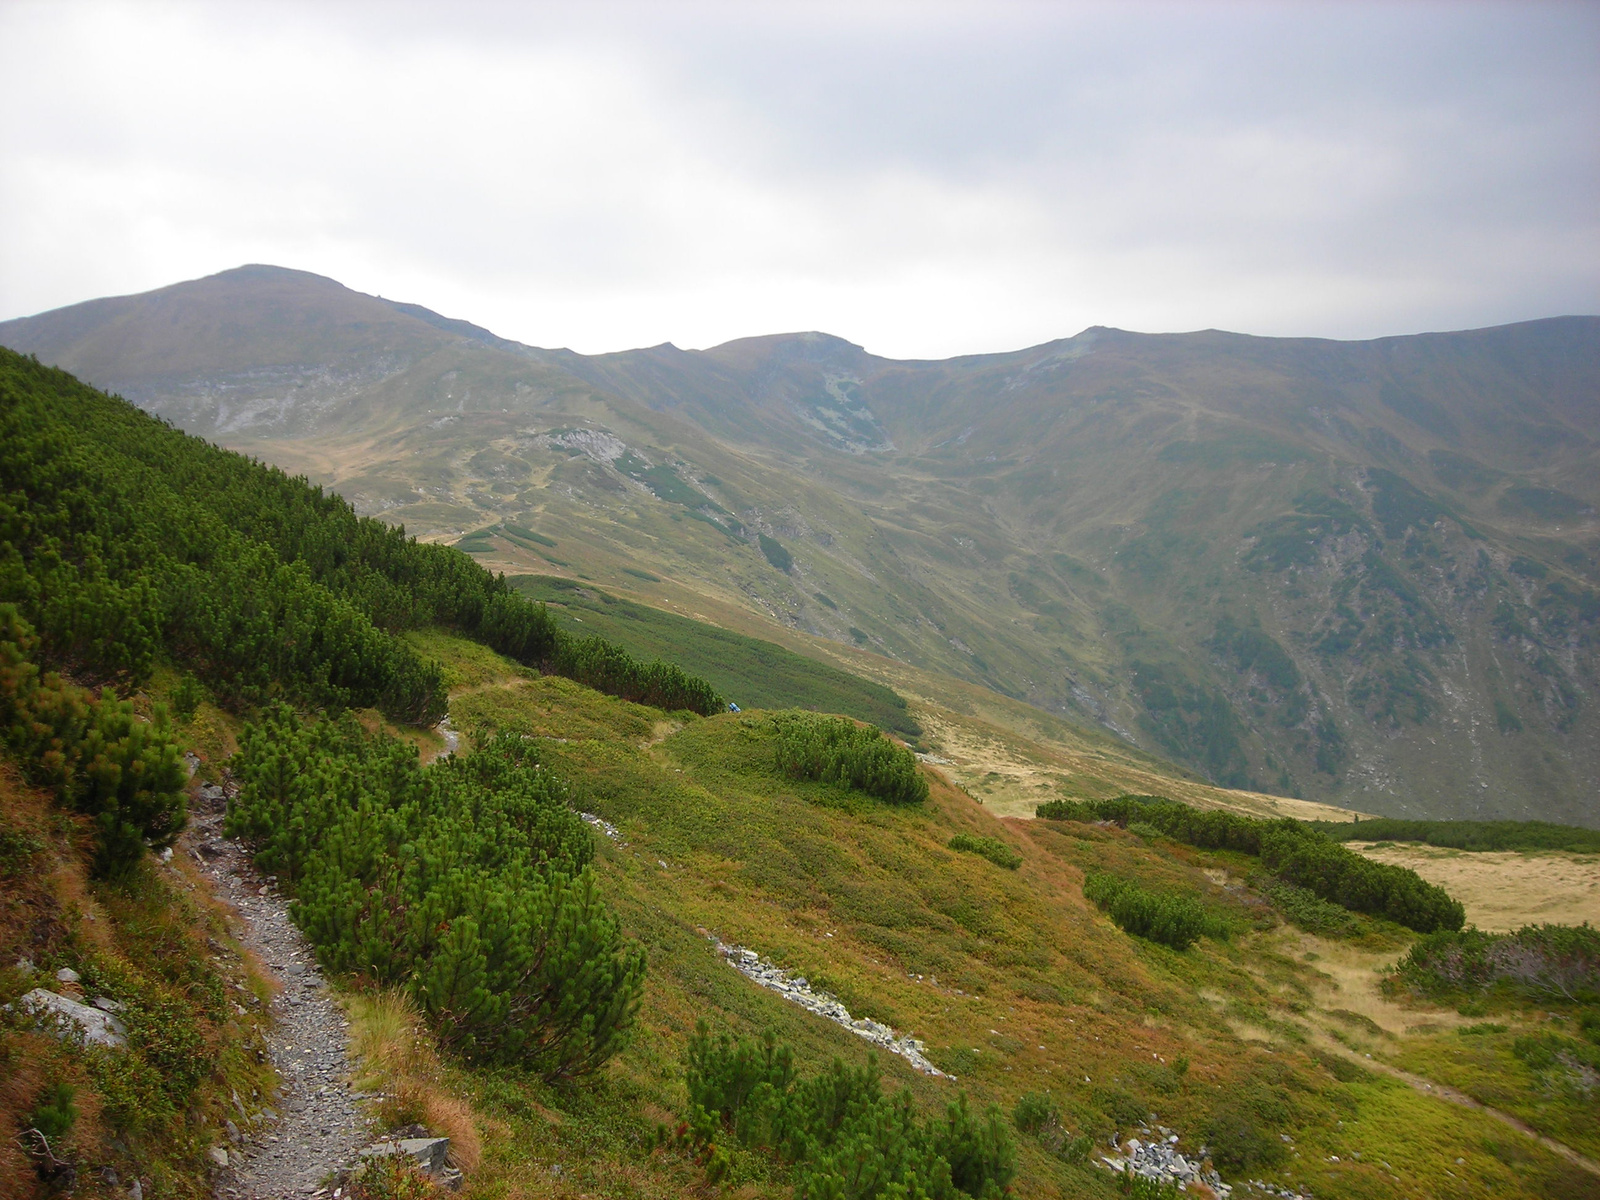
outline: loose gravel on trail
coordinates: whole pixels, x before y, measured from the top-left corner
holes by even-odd
[[[211,881],[216,895],[236,908],[243,928],[240,940],[257,954],[282,986],[272,1005],[273,1022],[267,1034],[270,1057],[282,1080],[282,1092],[267,1118],[226,1149],[228,1164],[217,1171],[215,1194],[225,1200],[278,1200],[315,1193],[332,1173],[355,1163],[359,1151],[372,1141],[369,1123],[358,1102],[365,1097],[349,1090],[348,1023],[316,967],[313,949],[288,919],[287,902],[270,880],[260,878],[243,847],[222,837],[225,793],[219,785],[205,785],[193,812],[187,846]]]

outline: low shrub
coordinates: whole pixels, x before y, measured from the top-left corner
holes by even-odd
[[[97,695],[51,674],[42,674],[32,657],[39,644],[30,626],[20,618],[14,605],[0,605],[0,744],[16,757],[27,780],[52,790],[57,803],[91,818],[96,841],[94,868],[99,876],[123,876],[140,860],[147,847],[158,849],[171,845],[186,823],[184,788],[188,778],[163,706],[157,706],[153,722],[137,718],[130,702],[119,701],[109,687]]]
[[[1150,1117],[1149,1106],[1121,1088],[1097,1086],[1091,1092],[1091,1101],[1119,1126],[1141,1125]]]
[[[1212,916],[1192,897],[1148,890],[1133,882],[1108,873],[1092,873],[1085,877],[1084,896],[1102,909],[1126,932],[1180,950],[1185,950],[1202,936],[1224,939],[1228,933],[1225,924]]]
[[[1579,926],[1532,925],[1508,934],[1485,933],[1474,928],[1436,933],[1420,939],[1396,966],[1391,986],[1402,986],[1431,998],[1481,994],[1497,987],[1538,1003],[1559,1000],[1575,1003],[1590,1003],[1600,1000],[1600,931],[1585,923]]]
[[[1013,1110],[1013,1122],[1020,1131],[1030,1134],[1037,1134],[1048,1125],[1059,1123],[1059,1113],[1048,1092],[1041,1093],[1036,1092],[1025,1094],[1019,1098]]]
[[[978,855],[1006,869],[1017,870],[1023,861],[1021,855],[1007,843],[996,838],[958,832],[948,843],[949,849]]]
[[[1223,1172],[1236,1173],[1274,1165],[1286,1158],[1286,1151],[1281,1139],[1261,1126],[1252,1115],[1230,1108],[1214,1111],[1204,1126],[1204,1136],[1214,1162]]]
[[[1580,1075],[1587,1073],[1592,1081],[1595,1072],[1600,1069],[1600,1051],[1585,1043],[1551,1031],[1517,1036],[1512,1045],[1512,1055],[1536,1072],[1550,1069],[1558,1064]]]
[[[1036,815],[1043,819],[1087,822],[1110,821],[1129,828],[1134,823],[1154,829],[1175,840],[1204,849],[1232,850],[1259,857],[1263,866],[1281,880],[1352,911],[1380,915],[1421,933],[1461,929],[1465,922],[1465,908],[1441,888],[1424,882],[1414,871],[1369,860],[1308,825],[1288,818],[1266,820],[1218,810],[1200,810],[1159,797],[1127,795],[1108,800],[1091,801],[1056,800],[1037,806]]]
[[[30,1127],[42,1134],[54,1145],[74,1127],[79,1115],[75,1104],[76,1090],[65,1082],[58,1082],[46,1088],[27,1118]]]
[[[1580,1032],[1593,1043],[1600,1044],[1600,1009],[1589,1009],[1581,1013],[1578,1021]]]
[[[803,713],[783,713],[773,717],[778,732],[776,756],[777,769],[791,778],[837,783],[863,792],[891,804],[920,804],[928,799],[929,789],[912,752],[890,741],[872,726],[862,726],[846,718]]]
[[[172,691],[170,699],[173,711],[180,717],[188,719],[193,716],[204,696],[202,687],[192,674],[185,673]]]
[[[689,1044],[686,1080],[690,1103],[689,1131],[707,1150],[708,1175],[725,1171],[726,1157],[715,1146],[723,1134],[747,1147],[763,1149],[796,1166],[796,1200],[866,1200],[887,1194],[951,1200],[959,1193],[978,1198],[1002,1196],[1016,1172],[1015,1149],[998,1107],[992,1105],[980,1116],[971,1112],[965,1092],[948,1105],[943,1119],[919,1121],[909,1088],[892,1098],[883,1097],[875,1058],[862,1068],[848,1068],[837,1058],[818,1076],[801,1076],[795,1069],[792,1051],[768,1035],[759,1043],[722,1035],[713,1039],[702,1021]]]
[[[1263,889],[1280,913],[1287,919],[1305,931],[1327,937],[1349,936],[1358,930],[1357,920],[1350,911],[1342,906],[1323,900],[1310,890],[1285,883],[1270,883]]]
[[[414,1163],[397,1156],[385,1156],[369,1160],[353,1173],[348,1182],[346,1193],[352,1200],[433,1200],[448,1194]]]
[[[1093,1146],[1093,1139],[1087,1134],[1073,1135],[1063,1126],[1060,1114],[1049,1091],[1041,1093],[1027,1093],[1020,1097],[1014,1107],[1012,1116],[1013,1124],[1022,1132],[1036,1137],[1043,1147],[1058,1158],[1070,1164],[1080,1164],[1086,1161]]]
[[[571,638],[563,634],[557,638],[554,651],[546,665],[550,671],[622,699],[671,711],[685,710],[708,716],[725,710],[727,701],[708,682],[666,662],[640,662],[621,647],[600,637]]]
[[[228,836],[248,838],[263,869],[277,873],[295,894],[290,913],[314,944],[327,968],[386,986],[405,986],[445,1042],[475,1060],[530,1066],[551,1081],[593,1072],[624,1044],[639,1002],[644,968],[643,950],[626,946],[616,919],[602,901],[592,869],[593,838],[569,804],[566,785],[541,765],[530,743],[504,733],[477,751],[419,768],[414,748],[390,736],[365,734],[352,717],[308,726],[282,705],[243,732],[233,768],[242,785],[226,819]]]

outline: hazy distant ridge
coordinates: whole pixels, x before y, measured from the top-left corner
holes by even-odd
[[[361,295],[317,275],[250,266],[141,296],[92,302],[0,325],[0,343],[39,354],[196,432],[333,482],[361,507],[425,533],[457,533],[504,522],[535,530],[558,548],[500,538],[474,543],[506,565],[616,573],[624,564],[812,633],[941,670],[1112,729],[1220,780],[1402,815],[1536,817],[1599,825],[1600,734],[1595,647],[1600,618],[1600,317],[1563,317],[1483,330],[1351,342],[1260,338],[1214,331],[1156,336],[1099,328],[1029,349],[934,362],[889,361],[824,333],[747,338],[700,352],[665,346],[594,356],[526,347],[419,307]]]

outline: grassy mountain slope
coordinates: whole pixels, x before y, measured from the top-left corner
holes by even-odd
[[[1143,829],[1002,818],[930,770],[926,802],[892,807],[835,784],[797,782],[778,768],[778,722],[762,711],[703,716],[630,702],[496,654],[480,638],[402,623],[393,640],[428,660],[468,741],[500,731],[505,773],[471,757],[420,779],[376,708],[331,725],[265,710],[298,754],[337,743],[358,748],[336,768],[317,758],[275,760],[255,702],[234,696],[220,709],[191,694],[195,650],[151,615],[153,666],[120,679],[149,730],[203,754],[202,776],[221,772],[229,749],[245,746],[238,836],[296,866],[278,878],[304,902],[296,912],[324,948],[355,949],[343,918],[363,914],[396,938],[361,943],[372,956],[342,959],[360,1044],[428,1037],[396,993],[374,994],[379,959],[398,945],[438,938],[426,979],[398,982],[438,1001],[455,962],[467,1006],[431,1013],[435,1030],[494,1019],[472,982],[477,923],[436,904],[476,902],[489,930],[514,911],[536,925],[545,874],[532,887],[494,892],[495,872],[544,871],[525,856],[548,835],[592,844],[565,799],[615,827],[594,835],[595,922],[611,909],[648,963],[633,1041],[595,1074],[552,1085],[516,1059],[472,1067],[470,1054],[440,1062],[426,1046],[392,1057],[377,1105],[387,1127],[444,1110],[482,1145],[467,1195],[788,1195],[795,1174],[767,1155],[727,1145],[721,1158],[659,1132],[687,1115],[683,1055],[696,1020],[742,1035],[774,1030],[811,1074],[833,1058],[864,1066],[866,1042],[752,984],[718,956],[712,936],[751,947],[868,1016],[920,1037],[949,1079],[915,1074],[898,1057],[881,1063],[889,1090],[908,1086],[914,1111],[935,1118],[957,1091],[1008,1112],[1023,1095],[1048,1091],[1067,1131],[1102,1143],[1152,1120],[1173,1128],[1188,1153],[1204,1144],[1231,1179],[1265,1178],[1325,1197],[1600,1195],[1600,1176],[1481,1113],[1426,1094],[1393,1072],[1452,1070],[1449,1037],[1479,1037],[1461,1085],[1589,1157],[1600,1153],[1585,1076],[1559,1056],[1582,1044],[1581,1007],[1558,998],[1457,1005],[1497,1020],[1487,1031],[1445,1002],[1378,990],[1376,971],[1414,940],[1407,930],[1337,910],[1338,936],[1304,932],[1328,914],[1260,878],[1256,861],[1238,853],[1197,851]],[[117,1194],[136,1175],[156,1194],[203,1195],[206,1147],[221,1144],[230,1112],[256,1120],[273,1081],[258,1069],[259,999],[202,878],[184,871],[187,843],[162,867],[136,842],[129,870],[93,880],[86,869],[98,830],[70,801],[15,787],[9,771],[59,768],[59,746],[23,762],[18,746],[38,748],[71,685],[29,689],[22,640],[0,652],[0,696],[8,761],[0,776],[0,949],[72,969],[125,1007],[134,1053],[72,1051],[9,1014],[0,1023],[0,1119],[13,1139],[27,1123],[71,1126],[83,1194]],[[1208,935],[1183,952],[1127,935],[1082,897],[1086,876],[1107,871],[1203,910]],[[126,408],[127,427],[169,437],[174,479],[205,463],[307,505],[300,546],[333,545],[355,518],[308,488],[164,430]],[[1098,760],[1103,776],[1062,780],[1091,793],[1138,774],[1156,781],[1159,763],[998,696],[986,712],[1019,725],[1028,710],[1061,759]],[[38,554],[27,534],[45,506],[38,491],[9,491],[6,562],[87,561],[89,517],[116,497],[75,494],[55,548]],[[1116,1195],[1112,1176],[1019,1135],[1017,1196]],[[32,378],[34,403],[85,404],[76,384],[35,364],[11,362],[6,387]],[[457,553],[389,539],[396,561],[470,567]],[[220,571],[260,550],[191,536]],[[431,881],[421,921],[388,905],[413,883]],[[115,786],[114,749],[67,730],[95,752],[93,779]],[[337,837],[311,838],[303,801],[336,796],[312,815],[340,823]],[[17,1158],[0,1183],[23,1197],[43,1193]],[[57,452],[95,442],[96,429],[51,429]],[[515,937],[487,946],[498,974],[527,944]],[[421,606],[431,581],[383,575]],[[1,1000],[17,998],[32,977],[0,970]],[[154,705],[166,700],[195,713],[167,727]],[[68,1122],[57,1082],[76,1088],[82,1111]],[[587,919],[555,939],[565,951],[594,931]],[[371,606],[384,594],[375,575],[350,591]],[[974,684],[948,702],[978,710],[986,691]],[[1165,782],[1226,803],[1216,788],[1168,776]],[[25,443],[12,438],[4,462],[14,468]],[[455,778],[459,802],[429,788]],[[764,652],[733,639],[730,659]],[[139,602],[154,611],[164,599],[152,586]],[[447,867],[470,850],[472,874]],[[354,872],[378,870],[373,892]],[[912,716],[941,711],[914,699]]]
[[[233,345],[226,388],[209,366],[154,386],[102,354],[96,376],[192,427],[337,487],[361,508],[437,537],[515,526],[541,540],[490,535],[468,545],[502,570],[588,577],[615,590],[647,592],[636,573],[660,576],[674,595],[741,609],[837,646],[859,646],[1112,731],[1219,782],[1408,816],[1540,817],[1591,824],[1600,757],[1594,650],[1600,604],[1596,502],[1600,321],[1575,317],[1476,332],[1346,343],[1201,334],[1149,336],[1099,329],[1030,350],[938,362],[893,362],[817,333],[750,339],[699,353],[664,347],[593,357],[521,347],[296,273],[251,268],[153,294],[163,306],[221,289],[216,304],[271,318],[263,346]],[[376,331],[398,321],[416,348],[376,382],[343,373],[313,403],[282,382],[260,385],[261,409],[285,416],[225,428],[220,406],[258,365],[279,362],[287,312],[345,311],[362,313],[338,326],[353,360],[392,364]],[[66,362],[101,344],[94,312],[65,311],[0,326],[0,339]],[[196,319],[186,337],[201,341],[213,327]],[[155,300],[116,301],[139,313]]]
[[[514,577],[511,584],[526,597],[545,603],[575,636],[600,635],[644,660],[665,659],[711,682],[719,692],[745,707],[806,709],[850,715],[912,740],[922,732],[908,713],[905,700],[888,688],[799,655],[780,646],[623,599],[557,576]]]
[[[1440,1101],[1376,1071],[1391,1056],[1418,1063],[1467,1019],[1449,1011],[1400,1007],[1377,994],[1372,966],[1393,956],[1407,936],[1374,926],[1356,942],[1330,941],[1278,923],[1267,901],[1243,882],[1245,861],[1096,827],[998,819],[937,779],[922,809],[895,810],[822,785],[796,784],[774,774],[764,713],[733,714],[683,725],[559,681],[506,675],[456,696],[451,709],[464,728],[486,720],[536,738],[553,767],[580,781],[582,802],[619,827],[620,840],[600,840],[599,868],[630,928],[650,946],[651,976],[638,1039],[576,1121],[510,1116],[519,1138],[491,1155],[484,1185],[516,1186],[559,1159],[588,1192],[666,1194],[695,1180],[690,1164],[670,1153],[642,1156],[626,1147],[646,1135],[638,1113],[679,1113],[683,1046],[697,1019],[748,1036],[769,1028],[794,1045],[808,1071],[833,1055],[864,1062],[866,1043],[753,985],[718,959],[708,935],[749,947],[840,997],[852,1011],[915,1033],[957,1082],[922,1077],[891,1056],[884,1063],[888,1087],[910,1086],[926,1112],[962,1089],[1009,1109],[1022,1093],[1048,1090],[1070,1128],[1102,1139],[1147,1109],[1190,1144],[1237,1115],[1236,1133],[1266,1157],[1239,1174],[1310,1187],[1318,1196],[1538,1194],[1542,1188],[1591,1195],[1595,1180],[1484,1116]],[[1180,954],[1123,935],[1080,898],[1084,872],[1109,869],[1195,896],[1237,932]],[[1023,1137],[1017,1195],[1112,1195],[1106,1174],[1064,1163]],[[1537,1124],[1587,1147],[1582,1107],[1532,1101],[1537,1085],[1508,1069],[1502,1082]],[[782,1194],[784,1177],[759,1156],[736,1156],[726,1184],[752,1195]],[[999,839],[1023,858],[1015,873],[946,846],[958,831]],[[489,1115],[519,1114],[504,1087],[480,1091]]]

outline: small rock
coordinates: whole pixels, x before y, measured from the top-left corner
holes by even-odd
[[[77,972],[70,968],[63,967],[56,972],[56,979],[60,982],[70,984],[75,984],[81,981],[81,976]]]
[[[31,960],[26,957],[20,957],[15,964],[15,969],[25,975],[32,975],[37,970]]]
[[[124,1006],[121,1002],[102,996],[91,999],[91,1004],[96,1008],[109,1013],[117,1013],[123,1011]]]
[[[226,1169],[229,1164],[229,1155],[226,1149],[216,1145],[208,1150],[207,1156],[214,1166],[220,1169]]]
[[[225,1125],[230,1141],[237,1146],[242,1140],[242,1135],[237,1125],[230,1119],[225,1121]]]
[[[173,857],[173,849],[170,847],[166,847],[158,852],[157,858],[164,864],[170,863]]]

